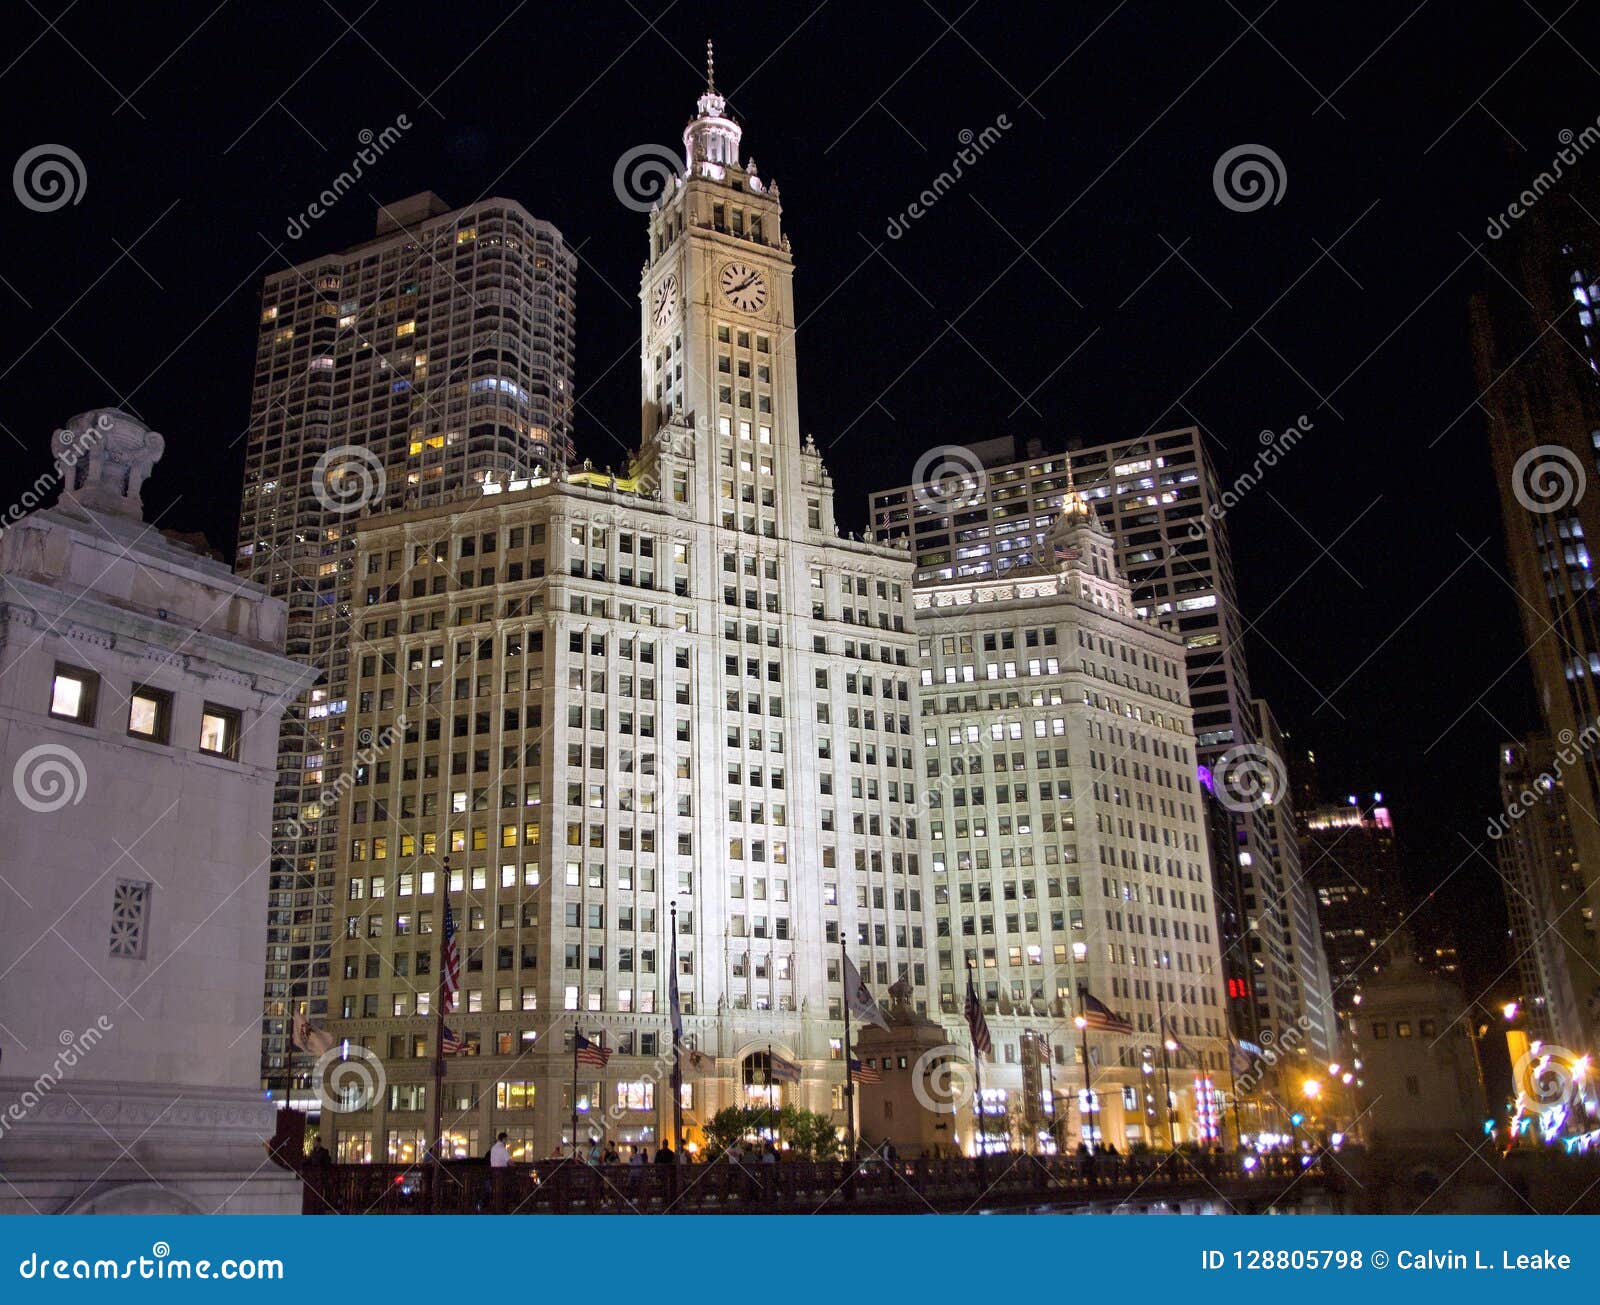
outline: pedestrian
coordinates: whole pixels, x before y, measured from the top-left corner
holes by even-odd
[[[664,1140],[656,1153],[654,1162],[658,1165],[671,1165],[675,1163],[676,1157],[671,1147]]]
[[[511,1160],[511,1155],[507,1144],[508,1134],[502,1130],[488,1153],[492,1208],[497,1213],[503,1212],[506,1204],[506,1192]]]

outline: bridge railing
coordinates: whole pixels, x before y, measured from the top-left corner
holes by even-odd
[[[1298,1156],[1263,1155],[1247,1170],[1238,1155],[1180,1154],[1094,1158],[999,1155],[978,1159],[894,1160],[762,1163],[724,1159],[710,1165],[593,1165],[570,1159],[492,1169],[482,1160],[431,1165],[352,1164],[305,1168],[305,1213],[476,1213],[813,1212],[818,1210],[955,1208],[1077,1200],[1112,1201],[1136,1192],[1153,1198],[1177,1190],[1249,1191],[1265,1199],[1306,1177]]]

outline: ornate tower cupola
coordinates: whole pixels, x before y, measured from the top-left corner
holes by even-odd
[[[726,113],[726,101],[716,90],[714,78],[714,57],[712,41],[707,41],[707,91],[697,100],[697,114],[685,129],[684,136],[687,175],[723,180],[729,170],[741,167],[739,149],[742,130]]]
[[[1110,610],[1126,614],[1132,609],[1129,587],[1116,566],[1114,539],[1086,497],[1074,487],[1069,463],[1067,482],[1061,509],[1044,537],[1044,562],[1054,569],[1068,591]]]

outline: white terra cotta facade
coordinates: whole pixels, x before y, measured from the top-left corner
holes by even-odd
[[[83,413],[55,436],[61,500],[0,533],[0,1021],[0,1212],[282,1212],[299,1210],[298,1181],[267,1162],[262,1144],[275,1123],[258,1085],[260,978],[266,926],[268,827],[280,714],[304,669],[281,656],[286,608],[256,585],[142,522],[140,488],[163,447],[162,437],[123,412]]]

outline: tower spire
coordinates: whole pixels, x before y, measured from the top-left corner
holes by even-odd
[[[716,94],[714,75],[714,49],[712,39],[707,39],[706,46],[707,90],[708,94]]]

